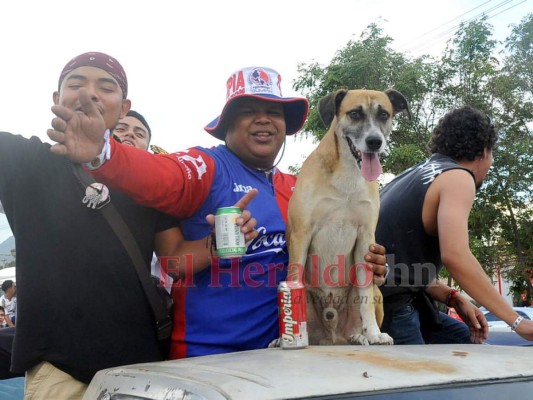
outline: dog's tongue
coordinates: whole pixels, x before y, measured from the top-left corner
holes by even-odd
[[[381,175],[382,171],[382,167],[379,160],[377,153],[362,153],[362,159],[361,172],[364,178],[368,181],[372,181],[376,180]]]

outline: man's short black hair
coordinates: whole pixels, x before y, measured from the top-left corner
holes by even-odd
[[[141,114],[136,111],[130,109],[126,115],[126,116],[130,116],[135,118],[139,120],[147,129],[148,131],[149,139],[151,139],[151,131],[150,127],[145,118]]]
[[[1,288],[3,292],[5,292],[10,288],[13,286],[14,282],[11,280],[6,280],[2,283]]]

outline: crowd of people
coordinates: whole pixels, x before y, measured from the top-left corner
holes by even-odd
[[[241,68],[222,85],[228,92],[221,114],[205,126],[205,131],[225,143],[213,148],[193,148],[169,154],[154,154],[148,150],[152,131],[141,113],[131,110],[126,73],[118,61],[107,54],[92,52],[75,56],[61,71],[52,109],[56,116],[48,133],[54,145],[0,131],[0,199],[16,239],[19,301],[11,371],[26,374],[26,399],[80,398],[97,370],[120,365],[263,348],[278,337],[277,285],[287,277],[288,254],[285,236],[288,204],[297,178],[275,167],[287,135],[297,134],[306,121],[309,105],[304,97],[282,97],[279,72],[267,67]],[[382,193],[382,214],[395,234],[378,225],[377,240],[365,257],[380,282],[386,273],[385,249],[392,271],[384,285],[386,330],[399,343],[484,342],[488,329],[482,313],[454,289],[442,285],[431,274],[416,285],[403,286],[400,264],[407,264],[409,277],[417,276],[416,265],[434,262],[436,274],[444,263],[462,288],[480,303],[510,324],[517,333],[533,341],[533,321],[522,321],[494,290],[468,248],[467,221],[477,188],[488,172],[496,139],[495,128],[482,112],[468,107],[448,113],[436,128],[431,143],[432,158],[398,177]],[[87,184],[74,166],[79,164],[90,171],[105,193],[95,207],[104,207],[109,197],[133,233],[148,269],[153,255],[174,260],[172,271],[178,282],[171,287],[174,304],[171,354],[159,352],[153,317],[129,255],[98,210],[90,209],[83,202]],[[238,222],[247,240],[247,252],[240,260],[212,258],[212,214],[219,208],[233,205],[246,209]],[[439,313],[420,313],[419,302],[432,307],[432,299],[454,305],[466,322],[452,326]],[[415,225],[418,233],[406,243],[404,226]],[[399,206],[399,193],[405,193],[405,213],[390,211]],[[436,325],[428,329],[421,315],[431,315]],[[407,249],[426,247],[432,252],[411,254]]]

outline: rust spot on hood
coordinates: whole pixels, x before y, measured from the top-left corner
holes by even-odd
[[[455,371],[454,367],[447,363],[441,362],[418,360],[400,359],[389,357],[383,354],[375,353],[360,353],[351,355],[372,364],[385,367],[410,371],[421,371],[436,372],[445,374]]]
[[[453,350],[452,355],[457,357],[461,357],[463,358],[468,356],[468,352],[460,351],[454,351]]]
[[[342,356],[353,359],[355,363],[359,360],[372,364],[376,366],[389,368],[406,371],[426,371],[430,373],[438,373],[447,374],[456,371],[455,367],[449,363],[432,360],[423,360],[423,355],[418,359],[410,359],[402,357],[394,357],[385,353],[368,352],[357,350],[352,353],[346,353]],[[329,352],[325,349],[329,346],[317,346],[312,348],[314,352],[329,353],[334,357],[339,357],[339,353]],[[465,353],[463,352],[453,352],[456,353]]]

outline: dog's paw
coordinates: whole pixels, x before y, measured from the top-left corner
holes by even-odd
[[[368,345],[370,344],[368,340],[364,335],[360,334],[353,334],[355,335],[351,335],[348,339],[348,342],[353,345]]]
[[[373,345],[393,345],[394,343],[393,338],[388,335],[388,334],[384,333],[380,333],[367,338],[370,344]]]
[[[279,338],[275,339],[269,343],[268,348],[276,348],[280,347],[281,340],[282,339]]]

